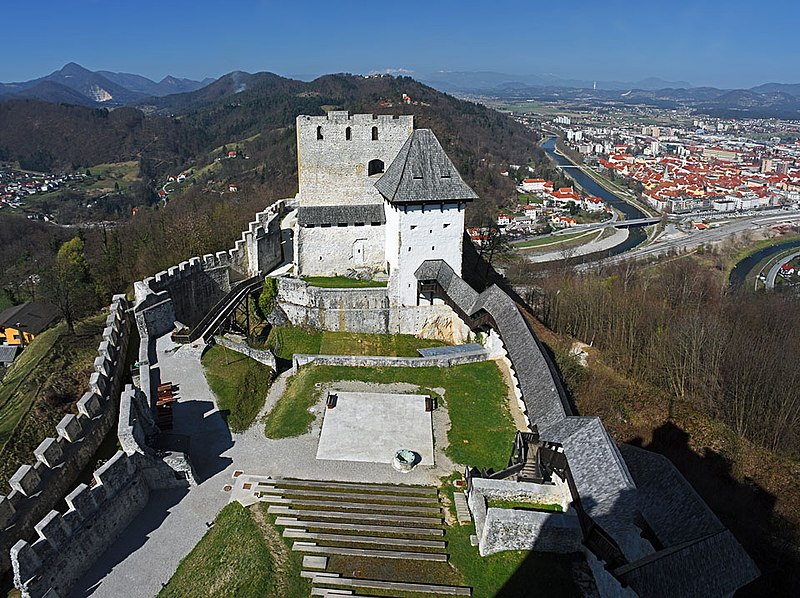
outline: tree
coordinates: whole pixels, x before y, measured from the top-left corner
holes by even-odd
[[[267,318],[274,308],[277,297],[278,284],[276,279],[269,277],[265,279],[262,291],[259,297],[258,306],[265,320]]]
[[[43,272],[41,279],[43,293],[48,300],[57,306],[61,314],[65,318],[69,332],[74,333],[74,322],[89,310],[94,307],[95,299],[90,277],[88,264],[86,260],[84,242],[80,237],[76,237],[61,245],[58,251],[53,265]]]

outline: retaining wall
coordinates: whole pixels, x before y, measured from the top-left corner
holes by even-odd
[[[7,496],[0,496],[0,570],[4,572],[10,569],[9,550],[19,539],[31,539],[38,522],[58,503],[74,484],[77,477],[93,457],[102,441],[117,422],[118,404],[126,368],[125,360],[129,341],[130,323],[126,310],[130,307],[124,295],[116,295],[113,300],[94,364],[94,371],[90,377],[88,390],[76,404],[77,414],[66,414],[56,426],[55,436],[44,439],[33,453],[33,465],[22,465],[9,481],[11,489]]]
[[[292,365],[292,372],[296,373],[298,368],[308,364],[336,366],[359,367],[404,367],[408,368],[431,367],[440,367],[444,368],[464,364],[488,361],[492,357],[488,351],[476,351],[459,355],[435,357],[400,357],[378,356],[328,355],[294,354]]]
[[[277,370],[275,357],[270,350],[262,350],[251,347],[245,343],[236,341],[225,336],[217,335],[214,338],[214,342],[219,345],[249,357],[260,363],[269,366],[275,373]]]

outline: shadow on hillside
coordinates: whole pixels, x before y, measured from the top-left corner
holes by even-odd
[[[658,453],[668,458],[710,507],[725,526],[732,531],[762,572],[762,576],[738,592],[737,596],[797,595],[800,588],[800,560],[792,543],[797,541],[795,525],[773,512],[778,499],[751,479],[741,483],[732,476],[732,461],[706,447],[701,456],[688,445],[689,435],[672,422],[666,422],[654,431],[652,441],[644,446],[642,439],[634,439],[630,444]]]

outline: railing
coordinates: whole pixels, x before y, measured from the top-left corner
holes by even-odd
[[[260,285],[263,278],[260,274],[238,283],[221,299],[215,304],[192,331],[189,335],[189,342],[193,342],[202,336],[206,340],[214,335],[222,322],[229,314],[231,307],[235,307],[242,295],[246,295]]]

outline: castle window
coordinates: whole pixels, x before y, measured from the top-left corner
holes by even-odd
[[[379,174],[384,172],[384,162],[378,159],[372,159],[368,164],[368,176],[371,176],[375,174]]]
[[[450,224],[448,223],[444,223],[443,226],[443,228],[446,228],[450,226]]]
[[[417,225],[411,225],[410,228],[411,230],[415,230],[417,227]]]
[[[432,251],[436,250],[435,249],[435,246],[432,246]]]
[[[345,137],[347,141],[351,140],[351,127],[347,127],[345,131]]]
[[[317,127],[316,136],[317,140],[323,140],[322,127],[323,126],[319,126]]]
[[[375,126],[373,126],[372,129],[372,140],[374,141],[378,140],[378,128]]]

